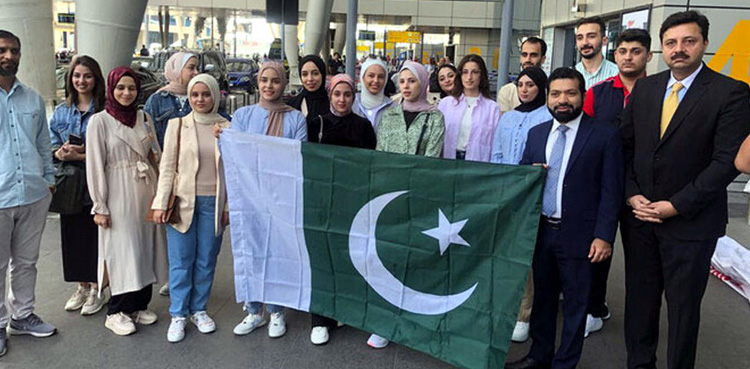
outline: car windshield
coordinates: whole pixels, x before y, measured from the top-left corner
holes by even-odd
[[[252,64],[248,62],[242,61],[233,61],[228,63],[228,70],[231,72],[251,72],[252,70]]]

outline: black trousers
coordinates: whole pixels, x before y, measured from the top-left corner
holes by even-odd
[[[61,242],[64,280],[67,282],[86,282],[97,283],[98,253],[98,227],[93,221],[93,215],[90,214],[91,208],[90,206],[84,209],[80,214],[60,214]]]
[[[659,225],[641,223],[631,216],[622,223],[621,231],[624,249],[626,274],[625,337],[628,356],[627,365],[629,369],[656,368],[656,352],[658,343],[659,323],[662,294],[665,295],[669,323],[668,332],[667,367],[671,369],[694,369],[700,318],[701,301],[706,288],[710,266],[710,261],[716,246],[717,239],[694,241],[677,240],[664,234]]]
[[[107,315],[110,315],[122,312],[126,314],[131,314],[137,311],[146,310],[152,298],[152,285],[149,285],[140,290],[118,295],[113,295],[110,300],[108,307]]]
[[[582,352],[585,324],[591,285],[591,261],[586,258],[572,258],[564,256],[563,252],[568,246],[565,240],[558,238],[559,230],[541,220],[532,266],[534,282],[534,294],[530,325],[530,336],[533,342],[528,357],[544,363],[551,363],[554,369],[571,369],[576,367]],[[562,290],[564,295],[563,306],[563,323],[559,349],[555,353],[555,344],[559,295]]]
[[[592,286],[589,300],[588,313],[597,318],[603,318],[610,312],[606,304],[606,298],[608,278],[612,262],[612,257],[607,259],[598,263],[592,263]],[[614,247],[614,242],[612,246]]]
[[[337,321],[333,319],[321,315],[315,314],[311,314],[311,327],[325,326],[326,327],[330,329],[334,329],[337,325]]]

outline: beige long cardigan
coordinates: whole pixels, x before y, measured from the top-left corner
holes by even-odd
[[[181,222],[170,226],[184,234],[190,227],[195,209],[196,187],[196,178],[199,167],[198,138],[192,111],[186,116],[182,118],[182,127],[178,169],[175,167],[177,156],[177,135],[179,124],[179,118],[171,119],[168,123],[165,135],[165,147],[160,164],[160,172],[157,193],[152,205],[152,210],[166,210],[172,190],[179,199],[178,209]],[[221,217],[226,207],[226,194],[223,167],[217,142],[215,146],[215,156],[217,172],[215,219],[215,236],[219,236],[223,231]],[[230,123],[224,120],[218,124],[223,128],[227,128]]]
[[[136,124],[133,128],[127,127],[103,110],[91,116],[87,129],[87,183],[93,203],[92,213],[110,216],[111,228],[99,228],[98,245],[98,278],[100,289],[109,284],[113,295],[137,291],[153,283],[166,283],[168,274],[165,228],[145,221],[149,206],[149,201],[156,192],[156,169],[147,157],[154,137],[144,123],[143,111],[138,112]]]

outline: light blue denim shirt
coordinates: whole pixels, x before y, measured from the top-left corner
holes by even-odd
[[[144,111],[153,119],[157,137],[160,147],[164,148],[164,137],[166,132],[167,124],[170,119],[183,117],[189,114],[192,110],[187,99],[181,99],[175,95],[165,91],[161,91],[153,94],[149,97],[144,106]]]
[[[49,132],[46,119],[45,107],[42,97],[35,91],[16,80],[9,93],[0,87],[0,209],[26,205],[39,201],[49,194],[49,188],[54,182],[54,167],[52,163],[52,157]]]
[[[524,112],[513,110],[507,112],[503,114],[497,127],[496,128],[491,157],[491,163],[508,164],[517,164],[521,161],[525,147],[529,130],[538,125],[553,119],[546,105],[544,105],[530,112]]]
[[[240,131],[263,135],[266,133],[269,112],[257,104],[249,106],[243,107],[235,111],[230,128]],[[284,113],[283,126],[283,137],[303,141],[307,141],[307,128],[305,116],[299,111],[293,110],[288,112]]]
[[[85,144],[85,136],[88,120],[93,114],[94,104],[92,100],[86,112],[80,112],[76,106],[70,106],[66,103],[62,103],[56,107],[49,122],[50,137],[52,150],[58,149],[69,140],[69,136],[73,134],[82,138]]]

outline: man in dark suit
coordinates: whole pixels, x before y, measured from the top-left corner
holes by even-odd
[[[626,201],[633,213],[623,220],[621,230],[625,253],[626,281],[625,333],[629,368],[655,368],[662,292],[666,297],[669,323],[667,361],[669,369],[694,368],[701,302],[708,279],[710,260],[719,237],[724,235],[727,221],[727,186],[738,174],[733,164],[739,145],[750,131],[750,94],[746,84],[714,72],[701,62],[708,43],[708,19],[694,10],[671,15],[662,24],[660,34],[664,59],[670,70],[639,80],[632,92],[620,124],[626,156]]]
[[[506,369],[575,368],[581,356],[591,283],[592,263],[598,263],[610,257],[617,228],[618,213],[622,202],[624,167],[621,138],[617,129],[611,125],[594,124],[592,119],[582,112],[585,83],[582,75],[573,69],[560,67],[549,76],[547,104],[554,119],[530,129],[521,164],[545,164],[548,169],[542,204],[542,216],[532,265],[535,290],[530,326],[530,333],[533,343],[528,355],[523,359],[506,365]],[[563,304],[564,319],[560,346],[555,354],[556,323],[559,295],[561,291],[565,297]]]

